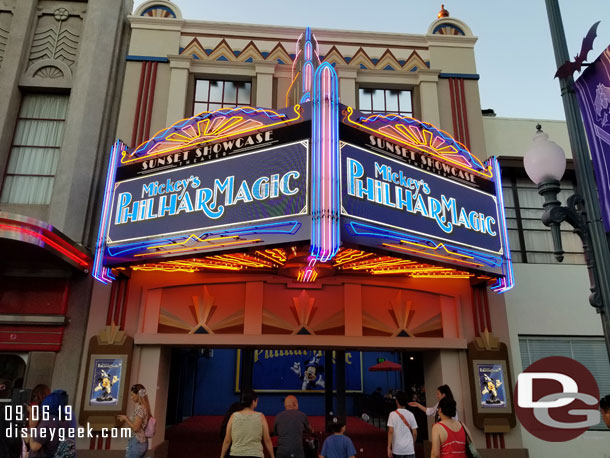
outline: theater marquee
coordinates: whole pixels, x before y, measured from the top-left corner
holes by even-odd
[[[254,247],[310,244],[309,268],[313,270],[316,263],[332,265],[342,245],[396,254],[430,264],[447,265],[456,269],[484,273],[498,279],[492,288],[500,293],[512,287],[513,281],[498,162],[493,158],[483,163],[446,133],[429,124],[396,115],[365,115],[338,103],[333,67],[321,64],[313,80],[328,79],[331,83],[314,86],[313,100],[281,111],[245,107],[205,112],[169,127],[132,151],[118,141],[111,154],[93,276],[104,282],[113,280],[111,267],[212,254],[234,249],[259,249]]]

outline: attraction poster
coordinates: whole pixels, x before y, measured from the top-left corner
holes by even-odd
[[[123,359],[94,358],[93,363],[93,377],[90,389],[89,405],[94,406],[117,406],[121,381],[123,365]]]
[[[326,380],[324,352],[315,350],[255,350],[253,369],[253,387],[254,391],[271,392],[324,392]],[[346,351],[345,358],[346,392],[362,392],[362,357],[361,352],[352,352]],[[333,364],[337,363],[333,355]]]
[[[502,364],[485,363],[487,364],[477,364],[479,383],[479,387],[481,395],[481,408],[503,408],[507,406],[505,392],[505,378]]]

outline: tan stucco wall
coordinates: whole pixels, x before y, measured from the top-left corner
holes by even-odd
[[[536,124],[540,123],[543,131],[549,135],[549,140],[553,141],[563,148],[566,153],[566,157],[571,158],[571,150],[565,121],[530,119],[532,118],[522,118],[483,117],[483,126],[485,134],[485,140],[486,150],[488,155],[522,157],[531,145],[536,131]]]

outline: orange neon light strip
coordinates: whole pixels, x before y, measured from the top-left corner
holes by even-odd
[[[376,274],[393,273],[411,273],[434,272],[453,272],[453,269],[427,267],[425,268],[398,268],[376,269],[370,272]]]
[[[178,272],[176,271],[193,273],[198,271],[202,268],[206,268],[222,270],[230,270],[234,271],[241,270],[241,268],[237,266],[224,265],[209,263],[193,263],[183,262],[179,263],[165,262],[167,263],[149,264],[145,264],[138,266],[132,266],[132,270],[151,271]]]
[[[373,255],[373,253],[357,250],[350,249],[346,249],[341,252],[335,257],[335,261],[334,266],[340,266],[348,263],[357,261]]]
[[[191,240],[195,240],[198,242],[205,242],[238,238],[240,236],[229,236],[219,237],[207,239],[202,239],[192,233],[186,240],[182,242],[178,242],[164,245],[160,245],[148,247],[147,249],[154,249],[167,247],[180,245],[184,245]]]
[[[417,262],[410,260],[405,260],[397,258],[391,257],[376,257],[376,258],[359,262],[355,262],[349,265],[343,267],[343,269],[360,270],[372,269],[384,267],[393,267],[400,266],[413,265]]]
[[[150,154],[136,157],[130,159],[125,151],[122,152],[121,164],[126,164],[143,160],[152,157],[176,151],[195,144],[202,144],[224,139],[228,138],[234,135],[257,131],[263,128],[267,129],[272,127],[297,121],[301,119],[300,105],[295,105],[293,109],[297,116],[295,118],[291,118],[276,122],[239,131],[232,132],[225,135],[218,135],[208,139],[194,138],[189,143],[163,149]],[[279,113],[272,110],[249,107],[239,107],[239,110],[250,109],[256,112],[269,112],[280,117]],[[154,138],[162,132],[178,124],[192,118],[183,118],[169,127],[159,130],[152,138]],[[204,113],[208,113],[213,114],[227,108],[222,108],[209,112],[203,112],[197,115],[198,116]],[[149,141],[150,139],[145,142],[141,143],[134,151]],[[158,141],[168,141],[167,138]],[[226,115],[230,113],[229,111]]]
[[[272,267],[272,263],[255,258],[250,257],[242,253],[238,254],[232,254],[220,255],[212,256],[207,259],[217,260],[225,262],[234,263],[240,265],[251,267],[262,268],[260,267],[268,268]]]
[[[275,264],[283,265],[286,261],[286,256],[284,252],[280,249],[275,249],[273,250],[257,251],[254,253],[270,261]]]
[[[453,262],[458,262],[472,265],[480,268],[483,264],[471,262],[446,256],[443,256],[435,254],[422,251],[416,250],[399,245],[390,244],[386,243],[383,243],[382,246],[386,246],[410,253],[416,253],[436,258],[449,260]]]
[[[474,274],[466,273],[457,273],[457,272],[453,274],[426,274],[424,273],[420,274],[416,273],[412,274],[413,279],[414,278],[438,278],[436,279],[445,278],[460,278],[464,279],[466,278],[470,278],[474,276]]]
[[[437,244],[435,247],[431,247],[427,245],[417,243],[404,240],[400,240],[401,243],[413,245],[426,249],[432,249],[437,250],[441,248],[448,254],[456,256],[458,256],[470,259],[474,259],[474,257],[472,256],[467,255],[459,253],[456,253],[448,250],[444,244],[442,243]]]
[[[207,246],[201,247],[202,246],[185,248],[171,250],[159,251],[152,253],[147,253],[137,254],[133,256],[135,257],[148,256],[185,251],[202,250],[217,247],[221,247],[231,245],[238,245],[259,242],[263,239],[252,239],[248,240],[229,242],[225,243],[213,244]]]
[[[354,112],[352,107],[347,107],[348,114],[347,119],[349,122],[361,128],[398,142],[417,150],[434,156],[444,161],[450,162],[455,165],[463,169],[466,169],[471,172],[484,177],[488,179],[492,178],[493,174],[491,166],[487,167],[486,172],[479,171],[469,167],[462,163],[445,156],[441,153],[438,152],[431,146],[427,149],[414,144],[409,143],[404,140],[387,134],[361,124],[351,119]],[[376,114],[368,117],[367,120],[374,116],[382,118],[386,118],[389,116],[394,116],[403,119],[410,119],[418,122],[422,122],[412,118],[395,114],[387,115],[382,115]],[[451,138],[454,138],[446,132],[430,124],[439,131],[447,135]],[[473,155],[471,156],[484,168],[483,164]],[[462,144],[454,139],[454,140],[466,150],[469,150]]]
[[[286,90],[285,103],[286,107],[288,107],[289,103],[289,98],[290,92],[293,86],[301,72],[299,71],[294,78],[291,83],[287,91]]]

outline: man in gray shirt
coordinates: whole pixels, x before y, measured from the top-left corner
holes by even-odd
[[[276,458],[304,458],[303,439],[303,431],[312,431],[307,418],[304,413],[298,410],[298,402],[295,396],[290,395],[285,398],[284,402],[285,410],[279,413],[275,419],[274,431],[278,438],[278,442]]]

